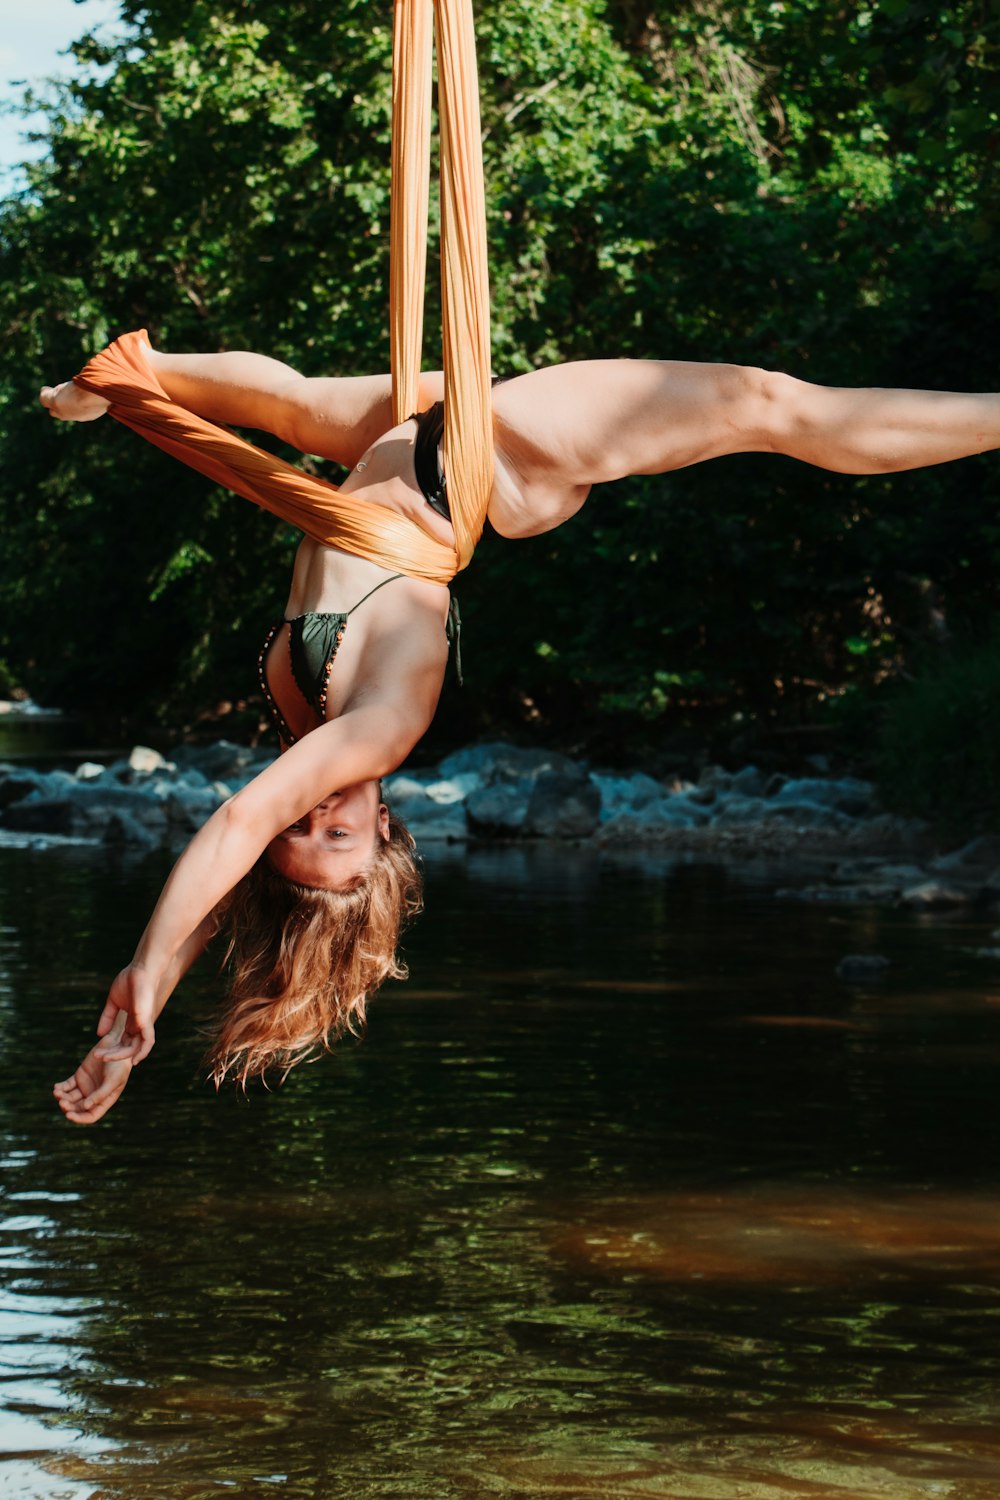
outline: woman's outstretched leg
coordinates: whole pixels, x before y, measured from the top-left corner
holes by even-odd
[[[351,466],[377,437],[391,425],[388,377],[307,378],[279,360],[247,351],[200,354],[176,354],[150,349],[149,362],[166,393],[193,413],[215,422],[270,432],[303,452],[312,453]]]
[[[256,353],[239,351],[201,354],[174,354],[149,348],[146,358],[167,394],[190,411],[211,421],[270,432],[299,449],[352,467],[374,441],[392,426],[389,376],[307,378],[280,361]],[[78,421],[95,419],[107,409],[107,401],[68,383],[41,392],[42,403],[58,419]],[[429,404],[442,395],[442,377],[427,373],[421,379],[421,401]]]
[[[764,432],[771,450],[832,471],[854,474],[899,472],[942,463],[1000,448],[1000,394],[877,388],[848,389],[817,386],[790,377],[764,373],[760,398],[765,403]]]
[[[918,469],[1000,447],[1000,395],[909,390],[836,388],[815,385],[781,374],[748,367],[667,361],[608,360],[553,366],[499,387],[495,395],[501,452],[522,481],[524,495],[517,515],[490,517],[506,535],[521,535],[555,526],[581,505],[589,485],[630,475],[665,472],[716,457],[744,452],[774,452],[826,469],[855,475]]]

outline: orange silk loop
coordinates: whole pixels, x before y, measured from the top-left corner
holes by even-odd
[[[343,495],[335,485],[304,472],[180,406],[164,392],[145,357],[146,333],[142,330],[123,335],[89,362],[75,379],[78,385],[109,400],[111,416],[188,466],[284,520],[318,542],[416,578],[447,584],[458,568],[455,550],[432,537],[404,515],[378,504]]]
[[[432,0],[395,0],[393,42],[390,260],[390,340],[393,424],[401,424],[418,409],[425,291],[430,154],[432,62]]]
[[[471,0],[435,0],[437,33],[441,134],[443,359],[445,378],[445,414],[443,460],[460,569],[468,565],[483,529],[493,481],[494,457],[490,364],[489,293],[479,99]]]
[[[468,565],[483,529],[492,486],[494,462],[490,361],[489,288],[479,100],[471,0],[433,0],[436,21],[441,154],[443,361],[445,380],[443,460],[460,569]],[[426,257],[431,75],[430,0],[395,0],[394,18],[390,310],[394,420],[399,423],[417,409]]]

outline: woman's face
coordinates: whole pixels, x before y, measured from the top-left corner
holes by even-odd
[[[282,876],[299,884],[336,890],[344,888],[360,875],[364,875],[371,864],[377,838],[389,839],[389,814],[386,805],[380,801],[378,781],[365,781],[333,793],[269,843],[265,851],[270,864]]]

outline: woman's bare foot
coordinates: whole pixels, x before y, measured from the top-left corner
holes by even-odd
[[[40,401],[53,417],[60,420],[81,422],[95,420],[107,412],[109,400],[80,388],[71,380],[53,387],[43,387],[39,394]]]

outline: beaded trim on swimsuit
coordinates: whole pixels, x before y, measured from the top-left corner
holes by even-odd
[[[282,743],[293,746],[300,737],[293,733],[267,681],[266,664],[271,645],[282,627],[288,625],[289,666],[293,680],[307,706],[315,713],[320,723],[325,722],[331,672],[350,616],[378,590],[404,575],[397,574],[383,580],[365,595],[347,612],[307,612],[289,619],[283,618],[272,623],[258,656],[258,678],[272,721]],[[305,632],[312,626],[314,630],[318,622],[325,635],[332,636],[325,645],[323,665],[318,675],[311,679],[307,672]]]

